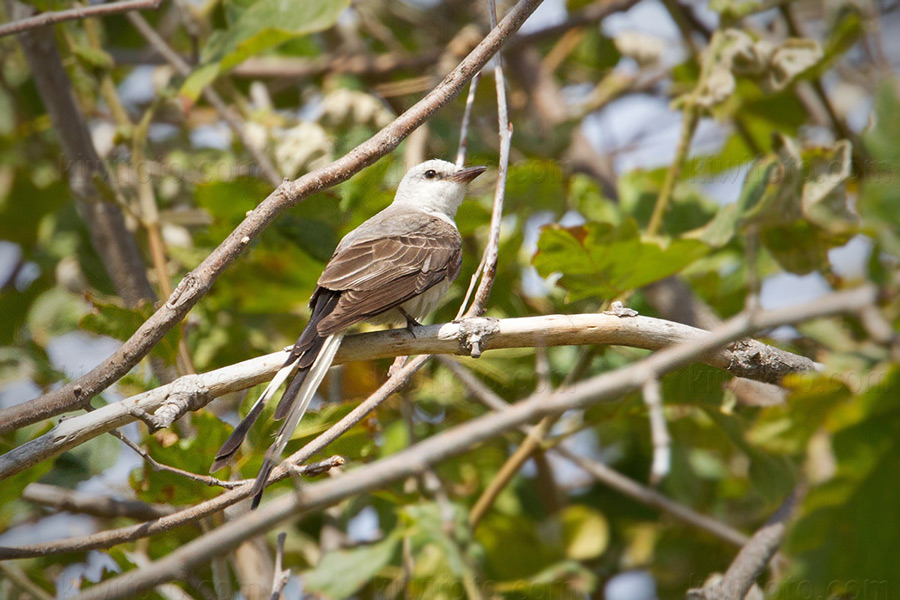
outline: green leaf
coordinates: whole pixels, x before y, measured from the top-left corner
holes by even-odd
[[[113,68],[114,62],[109,53],[99,48],[94,48],[89,46],[75,45],[72,49],[75,56],[88,68],[102,70],[109,70]]]
[[[304,588],[312,592],[317,592],[333,599],[347,598],[357,592],[383,568],[388,565],[396,554],[400,543],[400,535],[393,534],[376,543],[359,546],[353,549],[332,551],[324,555],[315,568],[303,574]]]
[[[209,412],[202,410],[191,414],[191,424],[196,433],[188,438],[178,438],[176,433],[167,429],[147,437],[146,447],[151,457],[160,463],[199,474],[207,475],[213,456],[228,436],[228,428],[223,422]],[[180,475],[163,471],[157,472],[146,466],[131,473],[131,484],[142,501],[171,504],[190,504],[200,498],[209,498],[218,494],[219,490],[199,482],[190,480]]]
[[[895,365],[881,382],[854,399],[841,420],[842,427],[833,435],[832,446],[838,470],[834,477],[810,490],[803,504],[802,515],[790,532],[785,548],[796,558],[796,567],[787,582],[803,580],[805,594],[836,597],[855,588],[859,592],[861,584],[872,585],[870,597],[890,596],[886,591],[900,588],[900,553],[895,532],[900,531],[900,488],[896,483],[896,475],[900,470],[900,371]],[[787,584],[780,589],[779,598],[797,598],[797,590]]]
[[[94,298],[92,310],[83,316],[77,324],[83,330],[123,340],[129,339],[137,330],[154,312],[153,306],[145,303],[136,309],[130,309],[111,303],[107,303]],[[168,364],[174,364],[176,356],[180,332],[179,328],[172,328],[151,351],[151,355],[161,358]]]
[[[87,311],[86,305],[80,298],[60,287],[53,287],[37,297],[31,306],[27,318],[27,324],[30,334],[37,343],[46,347],[51,338],[74,330]]]
[[[866,165],[866,184],[863,188],[859,203],[859,211],[866,224],[885,229],[889,235],[895,238],[900,227],[900,188],[897,184],[897,165],[900,165],[900,145],[896,144],[900,136],[900,95],[897,91],[897,79],[890,79],[883,82],[875,97],[875,118],[877,125],[873,127],[865,134],[864,141],[865,148],[872,158],[871,163]]]
[[[748,172],[740,198],[736,205],[723,206],[713,220],[700,234],[700,239],[715,247],[724,246],[739,231],[755,228],[749,235],[757,235],[782,267],[800,275],[828,267],[828,251],[847,242],[857,229],[856,216],[849,208],[846,183],[851,173],[851,148],[849,142],[841,141],[830,147],[799,149],[794,141],[784,136],[776,136],[777,153],[756,161]]]
[[[36,186],[27,173],[17,173],[12,185],[7,193],[0,194],[0,239],[18,243],[27,251],[38,240],[38,227],[43,218],[61,208],[72,197],[63,182],[56,182],[43,188]]]
[[[738,202],[721,207],[715,218],[705,227],[700,239],[711,246],[718,248],[728,243],[735,234],[742,219],[755,210],[763,197],[779,166],[778,161],[773,157],[768,157],[755,162],[748,172]]]
[[[328,29],[335,23],[339,15],[349,4],[349,0],[307,0],[300,2],[289,0],[258,0],[244,10],[231,10],[228,15],[237,18],[229,29],[214,32],[201,53],[202,66],[189,77],[181,89],[181,94],[195,101],[203,88],[211,83],[218,73],[233,68],[247,59],[296,37]],[[245,7],[247,3],[241,3],[240,9]]]
[[[747,441],[745,434],[747,427],[746,423],[739,415],[728,415],[718,410],[712,409],[704,409],[705,414],[710,417],[729,438],[733,444],[749,458],[750,462],[748,474],[756,490],[766,499],[773,502],[782,500],[791,490],[795,483],[795,478],[789,462],[783,458],[766,453]]]
[[[205,88],[213,83],[220,71],[220,64],[216,62],[198,66],[185,80],[179,92],[180,95],[188,99],[192,102],[196,102]]]
[[[550,210],[560,214],[565,208],[565,199],[564,175],[558,163],[552,161],[536,160],[530,160],[517,163],[510,166],[507,179],[506,198],[511,211],[521,207],[529,207],[532,211],[541,210]]]
[[[112,467],[117,460],[122,447],[121,442],[111,435],[101,435],[63,454],[53,462],[53,467],[40,481],[44,483],[73,488],[79,483],[105,471]]]
[[[662,279],[676,273],[708,252],[709,247],[701,241],[682,239],[672,241],[664,248],[655,242],[645,242],[640,239],[637,225],[631,218],[618,227],[603,223],[593,223],[569,228],[553,225],[544,228],[538,241],[538,250],[532,262],[542,276],[546,277],[554,273],[563,273],[558,285],[568,290],[570,301],[592,297],[611,299],[622,293]]]

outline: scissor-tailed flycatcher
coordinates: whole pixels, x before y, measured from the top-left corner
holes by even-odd
[[[274,442],[268,450],[253,489],[253,509],[259,504],[265,483],[331,364],[347,328],[364,321],[380,324],[405,323],[410,327],[436,307],[460,271],[462,248],[454,217],[465,196],[467,184],[485,171],[485,167],[461,168],[443,160],[430,160],[411,169],[402,180],[391,205],[362,224],[343,238],[321,276],[310,300],[311,316],[283,366],[217,453],[211,471],[219,470],[236,453],[248,431],[278,388],[294,374],[275,411],[275,419],[286,418]]]

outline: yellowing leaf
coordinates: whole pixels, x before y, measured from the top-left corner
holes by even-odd
[[[571,505],[562,512],[561,517],[566,556],[574,560],[589,560],[600,556],[607,547],[609,539],[609,528],[605,517],[597,511],[585,505]]]

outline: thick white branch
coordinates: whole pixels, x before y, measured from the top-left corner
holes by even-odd
[[[405,328],[360,334],[345,338],[334,364],[400,356],[426,354],[462,354],[507,348],[596,344],[617,345],[656,350],[681,342],[698,339],[707,333],[701,329],[650,317],[621,317],[608,314],[583,314],[579,315],[555,315],[508,319],[477,318],[416,328],[414,338]],[[277,352],[202,374],[184,376],[169,384],[100,408],[89,413],[64,419],[51,431],[0,456],[0,479],[4,479],[111,430],[139,419],[149,421],[153,426],[165,427],[187,410],[197,410],[217,397],[265,382],[282,366],[286,356],[285,352]],[[708,365],[728,370],[735,375],[773,383],[788,373],[813,369],[816,365],[807,358],[789,353],[753,340],[742,340],[725,349],[709,353],[702,358]]]

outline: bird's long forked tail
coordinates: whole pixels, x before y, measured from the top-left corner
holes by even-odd
[[[210,468],[211,473],[220,469],[228,463],[240,447],[249,430],[258,418],[266,404],[298,366],[295,359],[282,367],[276,374],[247,414],[236,427],[216,454],[214,461]]]
[[[285,392],[285,396],[296,393],[296,399],[282,398],[281,405],[291,405],[287,417],[278,433],[274,442],[268,449],[252,490],[253,499],[251,508],[255,509],[259,504],[264,489],[270,474],[279,461],[281,454],[289,441],[294,431],[307,410],[310,403],[330,367],[339,348],[344,334],[342,332],[330,335],[325,339],[319,353],[302,382],[298,390],[291,384]]]

